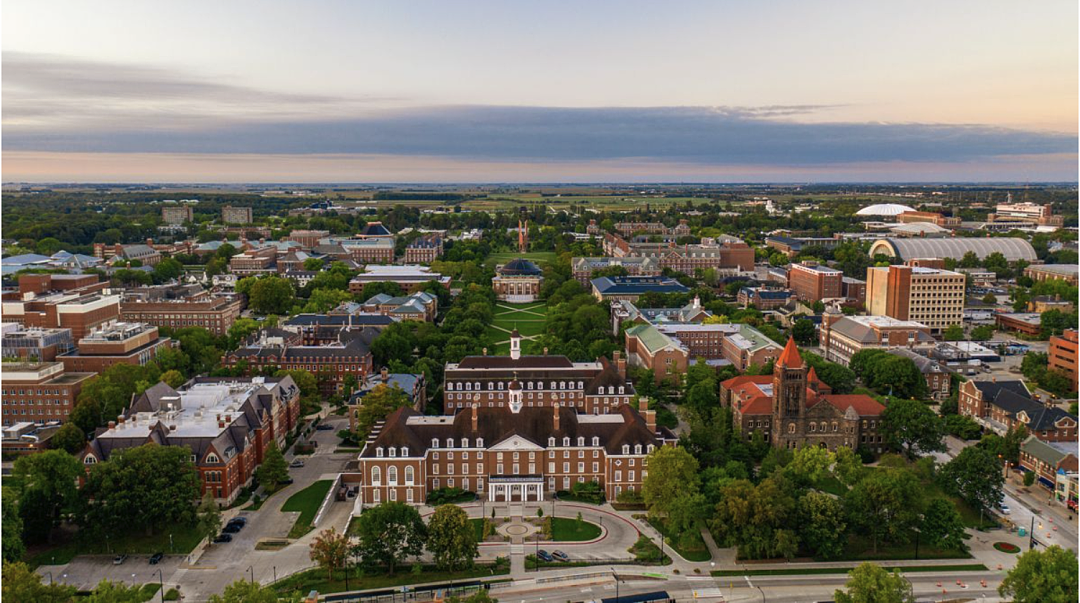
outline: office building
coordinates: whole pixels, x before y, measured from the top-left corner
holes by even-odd
[[[42,425],[52,422],[66,422],[85,384],[97,374],[89,372],[67,372],[62,362],[0,362],[3,391],[0,400],[4,425],[9,426],[24,422]]]
[[[1059,336],[1052,336],[1049,341],[1049,345],[1047,353],[1048,359],[1048,369],[1066,376],[1070,379],[1072,391],[1077,391],[1078,372],[1078,331],[1074,329],[1067,329]]]
[[[903,321],[914,321],[929,327],[931,334],[940,334],[950,326],[962,324],[965,298],[965,276],[961,273],[946,270],[906,265],[892,265],[887,267],[870,267],[867,271],[866,304],[868,312],[875,316],[887,316]]]

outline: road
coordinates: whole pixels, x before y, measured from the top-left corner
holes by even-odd
[[[803,603],[833,600],[835,591],[843,587],[848,577],[844,574],[787,576],[763,576],[751,577],[739,576],[714,578],[707,576],[669,576],[665,579],[647,579],[628,577],[617,568],[609,570],[621,576],[617,585],[611,574],[601,577],[543,585],[522,583],[506,588],[494,589],[491,594],[503,603],[538,603],[544,601],[588,601],[664,590],[676,600],[731,601],[757,601]],[[998,601],[997,587],[1001,577],[987,572],[943,572],[939,573],[914,573],[904,575],[912,584],[914,593],[919,601],[936,601],[944,598],[968,598],[983,601]]]
[[[1050,502],[1050,493],[1036,485],[1029,488],[1024,486],[1021,481],[1021,472],[1010,470],[1004,486],[1004,503],[1011,509],[1007,518],[1017,526],[1029,529],[1034,524],[1037,544],[1057,545],[1077,552],[1078,531],[1076,515],[1057,502]],[[976,442],[967,442],[951,436],[946,436],[947,451],[933,454],[939,463],[946,463],[960,453],[963,448]]]

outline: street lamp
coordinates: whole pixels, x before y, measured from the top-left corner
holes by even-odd
[[[134,588],[136,584],[135,580],[136,578],[136,574],[134,573],[131,574],[132,580],[132,585]]]
[[[253,585],[254,583],[254,579],[253,566],[249,566],[248,570],[250,573],[250,581]]]
[[[49,571],[45,573],[47,573],[49,577],[49,582],[51,586],[53,583],[53,576],[51,572],[52,571]]]
[[[165,593],[163,585],[163,576],[162,569],[158,568],[155,573],[157,573],[159,577],[159,591],[161,595],[161,599],[162,603],[164,603],[164,599]],[[151,577],[154,576],[152,572]]]

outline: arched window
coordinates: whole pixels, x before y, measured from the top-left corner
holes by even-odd
[[[409,453],[409,451],[408,447],[402,447],[401,452],[401,456],[404,457],[408,457]]]
[[[374,466],[371,470],[371,480],[373,485],[381,485],[381,470],[379,466]]]
[[[406,466],[404,471],[405,485],[414,485],[414,468],[411,466]]]
[[[796,427],[795,423],[789,423],[788,428],[789,435],[790,434],[794,434],[796,429]]]
[[[219,458],[215,453],[211,453],[206,456],[205,462],[208,464],[215,464],[220,462]]]
[[[387,471],[388,483],[390,485],[397,485],[397,467],[393,466],[389,466]]]
[[[597,447],[595,446],[599,446],[599,440],[598,436],[593,436],[592,439],[592,446]]]
[[[84,464],[89,465],[96,464],[97,462],[97,458],[92,455],[87,455],[84,459]]]
[[[624,444],[622,447],[622,452],[624,455],[628,455],[629,453],[630,448],[628,444]]]

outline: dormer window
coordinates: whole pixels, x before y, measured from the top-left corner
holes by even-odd
[[[499,382],[498,384],[498,388],[499,390],[503,390],[504,388],[504,382]]]
[[[569,447],[570,445],[570,439],[568,436],[564,436],[563,441],[563,446],[565,447]]]
[[[432,440],[431,447],[434,448],[438,448],[439,446],[439,442],[437,438],[433,438]]]
[[[461,441],[461,447],[464,448],[468,448],[468,439],[466,438],[462,438]]]
[[[383,447],[377,447],[376,452],[376,456],[381,459],[384,455],[384,451]]]
[[[556,445],[556,441],[554,437],[549,437],[548,442],[549,447],[553,447]]]
[[[592,446],[597,447],[595,446],[599,446],[599,440],[598,436],[593,436],[592,441]]]
[[[211,464],[215,464],[220,462],[219,457],[213,453],[209,453],[206,458],[206,463]]]
[[[481,390],[481,385],[479,382],[475,382],[474,387],[474,389],[478,391]]]
[[[472,389],[472,384],[470,383],[466,383],[465,385],[467,390],[471,391]]]
[[[408,457],[409,455],[409,451],[408,447],[402,447],[401,452],[401,456],[404,457]]]
[[[389,456],[392,457],[396,457],[396,448],[394,447],[390,447],[389,450]]]
[[[482,448],[484,447],[483,438],[477,438],[476,441],[476,447],[478,448]]]
[[[625,392],[625,387],[623,386],[619,386],[619,394],[624,394]]]
[[[447,438],[446,441],[446,448],[453,448],[453,439],[451,438]]]
[[[582,447],[585,445],[585,438],[582,436],[578,436],[577,441],[577,446]]]
[[[651,454],[654,451],[655,447],[653,444],[649,444],[647,447],[647,453]]]
[[[84,464],[88,465],[92,465],[97,463],[97,458],[92,455],[88,455],[83,460]]]
[[[527,389],[532,390],[533,388],[533,382],[527,382]]]
[[[642,448],[641,444],[636,444],[635,447],[635,454],[640,455],[642,452]]]
[[[630,450],[630,446],[628,444],[624,444],[622,447],[622,452],[624,455],[628,455]]]

